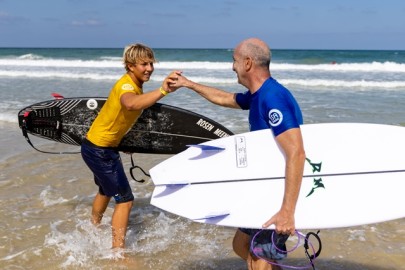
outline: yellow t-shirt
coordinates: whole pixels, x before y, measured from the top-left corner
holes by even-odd
[[[114,147],[118,146],[124,136],[133,125],[141,114],[143,110],[130,111],[121,105],[120,99],[123,93],[134,93],[139,95],[143,93],[143,90],[134,83],[128,74],[124,74],[115,84],[110,93],[108,98],[90,128],[87,134],[87,139],[95,145],[103,147]]]

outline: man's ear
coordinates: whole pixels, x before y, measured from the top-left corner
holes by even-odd
[[[129,64],[126,64],[128,69],[132,71],[132,70],[135,66],[135,65],[131,63],[127,63]]]
[[[249,71],[252,67],[253,63],[253,61],[251,57],[247,57],[244,59],[244,63],[245,71]]]

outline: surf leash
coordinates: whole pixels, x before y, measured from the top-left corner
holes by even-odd
[[[144,178],[138,180],[134,175],[134,172],[132,172],[136,169],[139,169],[144,175],[145,176],[150,177],[150,174],[146,173],[140,166],[136,165],[135,165],[133,157],[133,153],[131,153],[131,163],[132,167],[129,170],[131,176],[133,180],[134,180],[139,183],[143,183],[147,180],[143,179]]]
[[[258,252],[263,252],[263,248],[255,246],[255,241],[259,234],[266,230],[260,230],[255,233],[251,240],[250,249],[253,254],[254,255],[270,264],[281,267],[285,268],[294,269],[311,269],[315,270],[315,266],[314,262],[316,258],[318,258],[320,254],[322,249],[322,244],[319,235],[320,230],[316,233],[312,232],[307,233],[306,235],[297,230],[296,231],[298,238],[297,244],[293,248],[289,250],[283,250],[278,247],[274,239],[275,230],[271,235],[271,240],[272,246],[275,249],[273,250],[286,255],[296,250],[299,246],[303,237],[304,239],[304,243],[305,253],[310,262],[306,265],[300,266],[296,266],[281,264],[278,263],[258,254]],[[315,237],[318,243],[318,249],[316,252],[314,246],[310,240],[311,236]],[[269,249],[268,252],[272,252]]]
[[[306,234],[305,239],[304,247],[305,249],[305,253],[310,262],[310,263],[312,266],[313,270],[315,270],[314,262],[313,261],[320,255],[322,248],[322,244],[319,234],[320,231],[318,230],[316,234],[314,232],[310,232]],[[309,238],[311,235],[315,237],[318,242],[318,249],[314,254],[310,255],[308,251],[309,250],[309,246],[310,244],[312,249],[314,248],[309,240]]]

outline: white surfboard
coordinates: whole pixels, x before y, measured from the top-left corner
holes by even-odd
[[[301,127],[307,159],[302,186],[295,216],[297,229],[337,228],[381,222],[405,217],[405,128],[397,126],[352,123],[307,124]],[[197,146],[191,146],[186,150],[164,161],[151,169],[150,173],[155,186],[151,201],[153,205],[178,215],[201,222],[236,227],[261,228],[262,224],[279,210],[284,192],[284,175],[285,163],[284,158],[276,143],[270,130],[263,130],[236,135],[207,142]]]

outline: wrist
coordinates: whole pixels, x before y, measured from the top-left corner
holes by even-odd
[[[167,91],[162,87],[160,87],[159,90],[163,96],[165,96],[171,92]]]
[[[188,88],[196,91],[197,89],[197,83],[190,81],[189,81],[188,85],[186,87]]]

